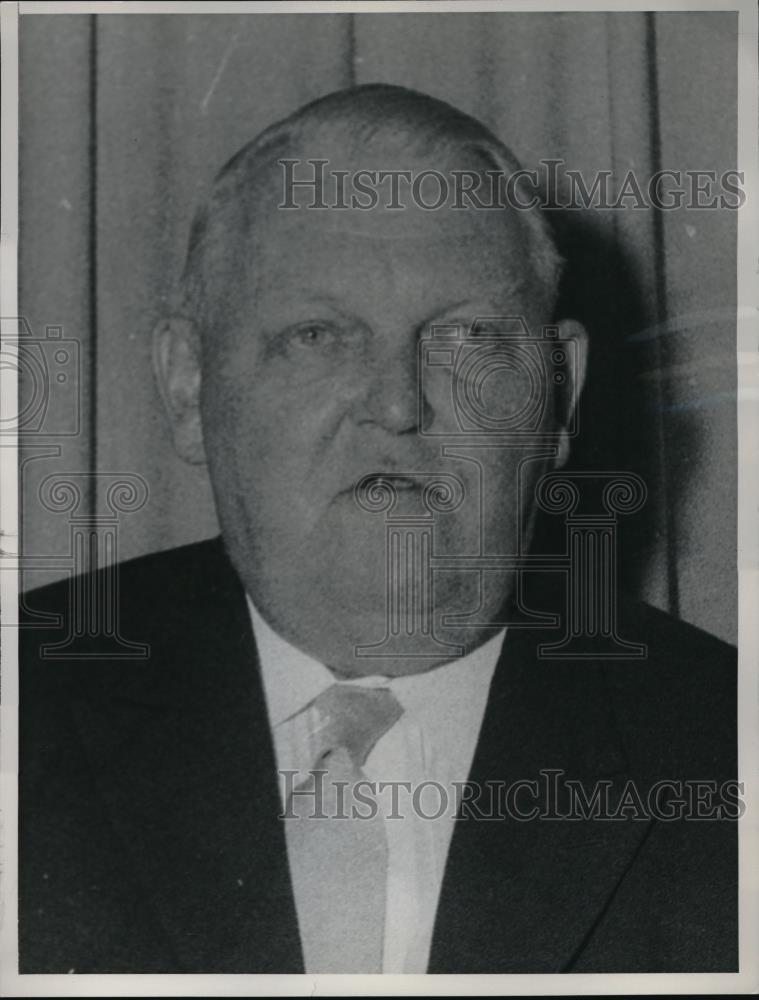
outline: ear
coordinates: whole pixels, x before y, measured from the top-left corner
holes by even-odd
[[[205,462],[200,413],[200,395],[201,375],[199,335],[193,324],[185,318],[176,316],[160,322],[154,330],[153,339],[153,365],[160,392],[172,430],[175,450],[182,459],[191,464],[200,464]]]
[[[584,385],[587,367],[588,335],[583,326],[575,320],[566,319],[559,322],[559,339],[573,345],[568,352],[568,377],[569,383],[561,393],[556,415],[559,431],[559,451],[554,465],[559,468],[566,464],[570,453],[570,438],[574,436],[573,430],[577,423],[579,402]]]

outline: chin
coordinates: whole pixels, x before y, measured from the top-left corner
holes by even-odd
[[[493,634],[492,629],[463,628],[431,629],[415,605],[409,615],[403,581],[399,588],[388,585],[384,526],[381,521],[368,528],[364,519],[359,526],[342,521],[305,537],[278,538],[286,543],[275,546],[255,544],[262,536],[271,540],[273,533],[257,532],[245,539],[248,556],[238,561],[238,571],[260,613],[283,638],[336,671],[352,676],[371,674],[396,675],[421,672],[465,654]],[[495,609],[483,606],[477,574],[437,573],[434,579],[432,621],[439,623],[442,614],[466,615],[481,607],[477,620],[488,620],[484,614]]]
[[[494,634],[491,628],[443,628],[438,624],[434,628],[424,627],[420,616],[408,618],[403,613],[394,619],[388,611],[388,590],[384,575],[352,577],[344,571],[338,578],[331,580],[323,576],[320,587],[302,595],[299,615],[291,617],[289,609],[294,606],[288,601],[284,613],[290,638],[300,647],[338,672],[347,676],[376,674],[395,676],[422,672],[465,655]],[[442,614],[468,614],[479,606],[480,595],[471,578],[452,578],[439,587],[431,620],[439,624]],[[397,604],[403,605],[404,594]]]

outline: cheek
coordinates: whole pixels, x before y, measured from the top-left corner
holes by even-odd
[[[235,461],[247,464],[248,460],[264,460],[280,451],[282,440],[290,435],[294,422],[286,400],[263,385],[258,385],[253,377],[246,377],[244,364],[236,368],[230,363],[223,368],[217,367],[204,377],[201,399],[201,410],[205,441],[211,452],[209,458],[213,460],[215,451],[231,458]]]
[[[530,512],[534,506],[535,486],[546,469],[547,458],[531,455],[528,450],[504,449],[500,453],[495,449],[493,459],[483,466],[483,537],[486,547],[494,551],[518,545],[519,541],[528,525]]]
[[[346,408],[346,398],[350,393],[351,380],[344,377],[315,380],[297,379],[290,368],[283,370],[283,365],[237,355],[213,367],[203,385],[203,403],[209,419],[220,432],[246,438],[246,446],[265,452],[295,445],[302,441],[304,447],[311,447],[315,440],[330,435]]]
[[[324,470],[334,467],[334,455],[325,455],[333,448],[338,420],[333,396],[307,390],[296,393],[263,377],[246,379],[227,366],[212,373],[205,382],[201,403],[209,468],[219,506],[235,511],[234,518],[244,517],[246,523],[265,535],[274,531],[281,539],[299,531],[306,532],[320,516],[335,490]]]

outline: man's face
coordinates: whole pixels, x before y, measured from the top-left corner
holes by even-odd
[[[531,452],[518,448],[456,448],[457,455],[443,455],[441,445],[458,439],[420,435],[420,418],[426,429],[442,434],[456,429],[449,368],[428,369],[420,382],[419,343],[435,325],[459,325],[465,332],[475,317],[523,315],[535,336],[546,316],[525,269],[525,243],[519,219],[502,211],[454,210],[425,211],[406,202],[404,210],[276,210],[281,190],[276,185],[255,218],[255,230],[232,286],[224,328],[211,332],[203,350],[201,405],[204,442],[226,546],[250,596],[273,627],[304,650],[344,673],[404,673],[428,668],[443,659],[359,659],[354,646],[379,642],[386,635],[388,590],[397,585],[388,572],[385,513],[369,513],[356,502],[355,486],[366,474],[385,476],[399,488],[393,516],[424,516],[423,489],[434,473],[454,474],[464,485],[464,499],[456,512],[436,515],[433,544],[435,556],[515,553],[519,549],[535,480],[545,468],[545,458],[528,462],[518,476],[519,463]],[[477,621],[493,621],[513,585],[511,572],[478,573],[466,568],[434,572],[434,622],[439,637],[471,648],[494,633],[482,628],[442,628],[441,614],[478,612]],[[523,388],[516,374],[499,371],[483,385],[490,406],[505,414]]]

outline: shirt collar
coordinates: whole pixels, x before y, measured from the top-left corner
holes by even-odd
[[[425,672],[393,678],[377,675],[359,678],[344,683],[389,686],[404,708],[422,718],[432,710],[441,724],[460,724],[462,714],[481,711],[505,636],[505,628],[471,653]],[[298,713],[337,680],[326,666],[291,644],[275,632],[266,622],[248,596],[247,602],[259,656],[270,723],[273,729]]]
[[[275,632],[262,617],[248,596],[247,602],[260,661],[270,723],[273,729],[300,711],[323,691],[336,681],[327,667],[288,642]]]

